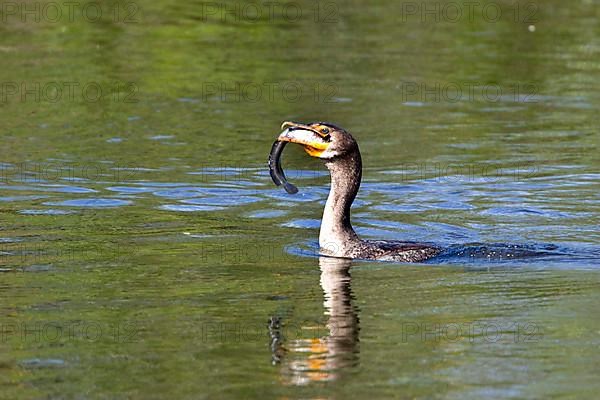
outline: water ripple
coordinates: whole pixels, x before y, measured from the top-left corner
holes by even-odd
[[[235,196],[233,197],[208,197],[194,198],[181,200],[182,203],[198,205],[215,206],[235,206],[253,203],[261,201],[262,199],[257,197],[247,196]]]
[[[182,187],[178,188],[166,190],[162,190],[153,192],[154,196],[163,197],[174,199],[186,198],[190,198],[197,197],[203,194],[203,192],[200,188],[192,187]]]
[[[25,209],[23,210],[18,211],[19,214],[28,215],[65,215],[72,214],[75,212],[67,210],[49,209]]]
[[[246,214],[247,217],[252,218],[276,218],[281,217],[288,214],[288,211],[282,210],[259,210]]]
[[[67,200],[56,202],[47,202],[43,203],[44,205],[57,206],[79,207],[94,208],[103,208],[118,207],[132,204],[132,202],[127,200],[114,199],[104,198],[92,198],[90,199],[77,199]]]
[[[157,208],[167,211],[188,212],[211,211],[220,211],[226,209],[223,207],[214,206],[192,205],[170,204],[162,205]]]

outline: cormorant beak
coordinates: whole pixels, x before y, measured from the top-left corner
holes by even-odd
[[[313,157],[320,157],[330,144],[319,132],[308,125],[287,121],[282,124],[281,128],[285,130],[278,137],[278,141],[283,141],[301,144],[303,145],[306,152]]]

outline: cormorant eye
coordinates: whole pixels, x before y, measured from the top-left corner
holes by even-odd
[[[321,128],[320,131],[320,133],[324,134],[323,138],[324,140],[329,142],[331,139],[331,138],[329,134],[330,130],[327,128]]]

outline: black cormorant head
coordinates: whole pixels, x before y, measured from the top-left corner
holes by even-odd
[[[303,145],[306,152],[313,157],[319,158],[325,160],[330,160],[358,150],[358,146],[355,140],[347,131],[340,127],[330,123],[324,122],[315,122],[307,124],[286,121],[282,125],[283,131],[278,138],[279,141],[284,141],[301,144]]]

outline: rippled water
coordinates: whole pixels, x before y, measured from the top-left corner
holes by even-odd
[[[2,15],[0,47],[2,140],[0,151],[1,393],[7,398],[519,398],[593,398],[598,390],[600,223],[599,86],[597,3],[499,2],[506,16],[494,22],[479,15],[456,22],[426,19],[415,9],[381,3],[294,3],[305,12],[298,22],[279,16],[251,20],[242,8],[227,19],[204,3],[174,4],[112,3],[102,22],[27,20]],[[328,171],[293,145],[286,148],[284,168],[301,192],[292,196],[271,184],[265,158],[283,120],[331,120],[350,130],[359,142],[365,166],[363,185],[353,208],[353,224],[362,237],[435,242],[446,249],[438,258],[416,265],[318,258],[317,239],[321,213],[328,191]],[[96,83],[111,95],[94,102],[76,90],[75,97],[48,101],[50,82]],[[255,87],[272,88],[252,98]],[[290,89],[301,87],[301,95],[291,98]],[[124,21],[127,11],[140,21]],[[21,92],[23,81],[33,93]]]

